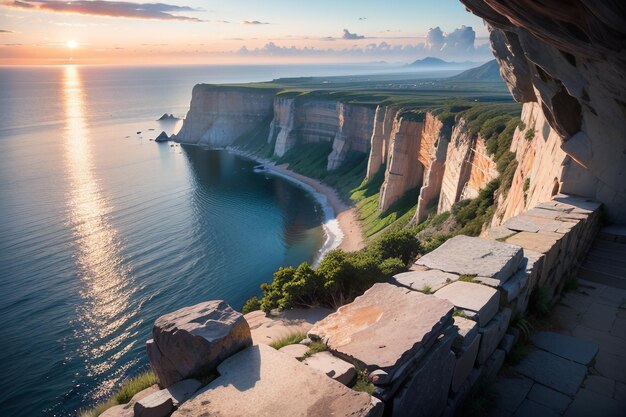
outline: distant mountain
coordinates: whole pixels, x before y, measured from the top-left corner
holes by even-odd
[[[455,76],[447,78],[448,80],[459,81],[477,81],[494,82],[503,81],[500,75],[499,67],[495,59],[484,64],[474,68],[469,69]]]
[[[425,57],[427,58],[419,59],[409,64],[408,65],[408,66],[415,67],[430,67],[445,66],[449,66],[451,63],[438,58],[432,57]]]
[[[408,67],[415,68],[442,69],[462,69],[474,67],[477,63],[468,61],[462,62],[454,62],[446,61],[442,59],[434,57],[427,57],[422,59],[419,59],[407,65]]]

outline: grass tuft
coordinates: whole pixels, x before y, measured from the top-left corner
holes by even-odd
[[[108,409],[116,405],[128,403],[135,394],[153,385],[158,383],[156,375],[151,371],[147,371],[124,382],[118,391],[110,398],[106,401],[97,405],[93,408],[79,411],[79,417],[96,417],[98,416]]]
[[[306,333],[298,332],[299,333],[294,333],[283,337],[275,341],[270,344],[271,347],[277,350],[285,346],[299,343],[307,337]]]
[[[309,350],[304,354],[304,358],[308,358],[309,357],[316,353],[322,352],[328,350],[328,347],[324,342],[320,341],[313,341],[309,346]]]

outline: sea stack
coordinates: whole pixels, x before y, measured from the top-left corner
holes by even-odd
[[[170,137],[164,132],[166,131],[163,131],[156,137],[155,142],[166,142],[170,140]]]

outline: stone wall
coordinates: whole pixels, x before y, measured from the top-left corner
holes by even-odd
[[[264,330],[256,336],[258,322],[252,334],[256,344],[252,346],[247,320],[258,321],[257,312],[241,317],[222,302],[209,302],[167,315],[157,320],[154,332],[161,354],[152,364],[158,376],[171,369],[178,369],[172,385],[135,403],[135,414],[162,407],[178,416],[226,415],[325,416],[454,416],[478,380],[494,378],[511,349],[520,339],[520,330],[511,325],[516,318],[525,316],[534,292],[554,303],[565,284],[573,275],[597,232],[600,204],[584,198],[558,194],[551,200],[508,220],[501,226],[487,230],[482,238],[456,236],[434,251],[418,259],[409,272],[398,274],[385,283],[378,283],[352,302],[314,322],[279,316],[265,318]],[[301,330],[307,325],[309,340],[275,350],[265,345],[274,339],[268,338],[267,331],[277,332],[290,326]],[[190,381],[197,369],[216,369],[219,376],[203,388]],[[372,395],[352,390],[358,371],[373,387]],[[312,354],[306,346],[314,341],[322,342],[329,350]],[[296,310],[293,317],[320,317],[317,310],[311,315]],[[174,396],[181,390],[180,383],[188,387],[184,395]],[[184,354],[185,345],[191,349],[188,356]]]

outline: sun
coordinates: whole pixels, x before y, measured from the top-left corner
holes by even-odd
[[[74,40],[68,40],[66,46],[70,49],[75,49],[78,45],[76,41]]]

